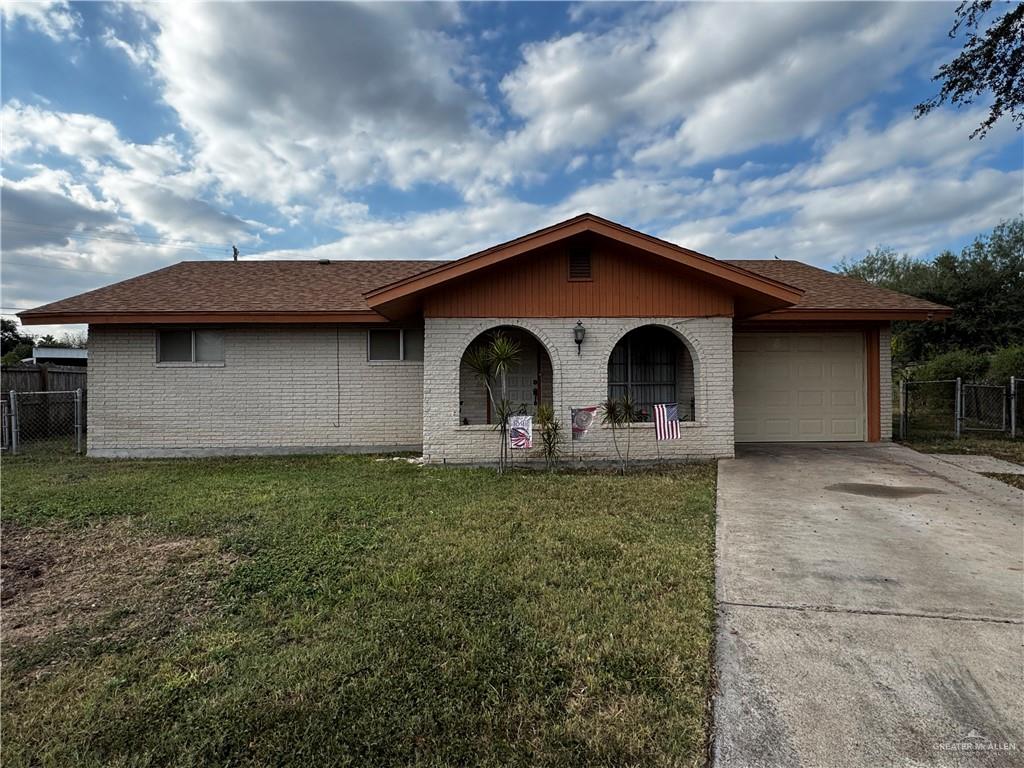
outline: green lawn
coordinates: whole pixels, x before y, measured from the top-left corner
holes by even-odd
[[[714,466],[706,465],[629,475],[517,473],[500,479],[490,470],[445,469],[355,457],[248,458],[216,460],[110,461],[38,456],[6,458],[3,464],[4,638],[2,677],[2,757],[5,768],[24,765],[128,766],[399,765],[704,765],[708,720],[707,702],[713,629]]]
[[[1011,439],[1007,436],[990,437],[969,433],[958,439],[947,436],[909,439],[901,442],[919,452],[930,453],[987,455],[1024,465],[1024,438]]]
[[[986,455],[1024,465],[1024,438],[1011,439],[1007,436],[991,437],[980,436],[974,433],[968,433],[959,439],[947,436],[909,439],[901,443],[920,452],[968,455]],[[987,474],[987,476],[997,479],[1007,484],[1024,490],[1024,476],[1007,474]]]

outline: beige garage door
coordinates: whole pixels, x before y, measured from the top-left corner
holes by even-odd
[[[866,426],[866,405],[863,333],[737,333],[734,337],[735,442],[806,441],[864,441]]]

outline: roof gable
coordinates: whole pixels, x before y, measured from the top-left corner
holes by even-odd
[[[798,301],[802,292],[793,286],[636,231],[588,213],[555,225],[374,289],[366,292],[366,301],[370,307],[388,316],[398,316],[409,313],[415,307],[418,296],[449,281],[489,269],[547,246],[586,234],[597,235],[663,260],[735,295],[737,315],[750,315],[792,305]]]

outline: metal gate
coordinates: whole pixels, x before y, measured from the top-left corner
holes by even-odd
[[[958,437],[967,432],[983,432],[1008,435],[1012,438],[1020,438],[1024,432],[1021,425],[1024,409],[1024,379],[1011,378],[1008,386],[983,383],[965,383],[960,379],[925,381],[902,381],[900,389],[900,434],[903,439],[913,438],[926,439],[954,436]]]
[[[4,404],[4,418],[5,445],[13,455],[22,452],[28,447],[65,450],[70,446],[77,453],[82,453],[85,428],[84,394],[82,389],[64,391],[10,392]]]
[[[999,385],[968,383],[960,383],[960,401],[959,418],[961,431],[1006,432],[1008,427],[1008,400],[1006,387]]]

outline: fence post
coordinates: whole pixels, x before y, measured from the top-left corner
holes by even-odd
[[[74,409],[75,417],[76,449],[76,453],[82,454],[82,389],[75,389],[75,405]]]
[[[1010,434],[1011,438],[1016,438],[1016,378],[1012,375],[1010,378]]]
[[[14,389],[9,392],[10,400],[10,413],[11,445],[11,451],[12,455],[18,453],[19,445],[19,429],[20,429],[18,416],[17,393]]]
[[[962,406],[962,379],[958,376],[955,381],[955,411],[954,415],[955,421],[955,436],[958,440],[961,436]]]
[[[900,439],[905,441],[907,437],[907,379],[901,379],[900,384]]]

